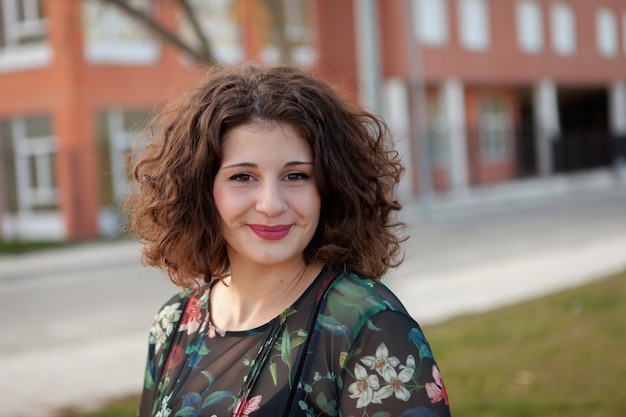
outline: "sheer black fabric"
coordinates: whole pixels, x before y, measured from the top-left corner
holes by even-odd
[[[381,283],[350,273],[337,271],[327,265],[302,296],[280,316],[258,328],[245,331],[220,333],[210,322],[210,289],[207,285],[199,292],[178,294],[166,303],[158,313],[151,329],[145,383],[139,413],[140,417],[215,416],[249,415],[253,417],[300,416],[426,416],[441,417],[450,415],[445,387],[430,348],[419,326],[408,314],[397,298]],[[303,350],[311,327],[310,347],[303,357]],[[301,377],[294,381],[299,365],[302,371]]]

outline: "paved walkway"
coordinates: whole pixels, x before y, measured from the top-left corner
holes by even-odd
[[[585,283],[626,269],[626,179],[604,170],[589,173],[522,182],[476,190],[466,195],[435,200],[427,206],[413,205],[406,208],[412,236],[408,243],[407,257],[403,265],[387,283],[402,299],[413,316],[425,324],[437,323],[460,314],[483,311],[526,300]]]
[[[412,237],[407,244],[406,262],[386,279],[387,284],[397,293],[417,320],[423,324],[438,323],[456,315],[491,309],[584,283],[626,268],[626,183],[608,172],[598,172],[575,177],[563,177],[474,191],[464,195],[434,199],[427,204],[406,204],[405,215]],[[51,348],[46,339],[20,350],[6,341],[0,353],[0,417],[45,417],[54,415],[55,410],[68,407],[95,408],[112,398],[135,392],[141,387],[148,320],[141,318],[139,331],[130,326],[128,330],[101,334],[88,328],[71,342],[56,342]],[[108,263],[135,265],[138,261],[138,246],[131,242],[118,242],[11,258],[0,258],[0,297],[4,296],[0,310],[11,304],[7,295],[33,291],[41,286],[42,279],[27,279],[38,274],[53,273],[52,283],[71,279],[78,284],[80,278],[73,275],[86,268],[105,268]],[[2,310],[3,320],[9,313],[21,314],[19,310]],[[70,308],[66,322],[77,323]],[[151,308],[136,315],[151,315],[155,311]],[[109,286],[118,287],[124,285],[112,280]],[[103,298],[107,297],[105,289],[97,289]],[[53,293],[55,284],[48,283],[48,290]],[[5,331],[3,338],[14,337]],[[31,334],[39,329],[26,329]],[[163,293],[171,291],[164,286]]]

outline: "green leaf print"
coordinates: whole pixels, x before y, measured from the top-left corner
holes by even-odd
[[[301,345],[306,341],[306,337],[298,337],[296,338],[295,338],[291,341],[292,347],[293,348],[294,348]]]
[[[209,383],[209,388],[214,382],[214,378],[208,371],[204,370],[200,372],[203,375],[207,378]]]
[[[333,317],[324,315],[319,313],[318,319],[318,323],[325,329],[329,331],[333,334],[339,335],[347,333],[347,327]]]
[[[367,322],[367,326],[370,330],[375,331],[381,331],[381,328],[378,327],[373,324],[371,320],[368,320]]]
[[[191,406],[187,406],[182,408],[175,414],[175,417],[187,417],[191,416],[196,415],[198,414],[198,410],[195,407]]]
[[[333,417],[338,415],[337,405],[337,401],[333,400],[329,403],[326,396],[323,392],[320,392],[316,398],[316,403],[319,409],[329,416]]]
[[[422,345],[419,350],[419,354],[420,360],[423,360],[425,358],[432,358],[432,352],[428,345]]]
[[[277,364],[274,362],[273,362],[269,365],[269,370],[274,384],[276,387],[277,383]]]
[[[291,345],[292,349],[303,344],[306,341],[307,337],[307,332],[302,329],[298,329],[296,332],[296,336],[295,338],[291,340]]]
[[[289,367],[291,367],[291,342],[289,332],[287,327],[285,327],[282,337],[281,348],[281,358],[284,363]]]
[[[205,409],[204,408],[209,406],[214,405],[222,401],[227,398],[234,398],[230,392],[223,390],[218,391],[214,392],[207,397],[202,404],[201,408]]]
[[[150,389],[154,386],[154,379],[151,372],[149,367],[148,366],[145,373],[144,384],[145,388]]]

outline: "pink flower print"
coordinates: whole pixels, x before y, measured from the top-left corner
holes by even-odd
[[[446,405],[449,405],[448,395],[442,377],[438,368],[436,365],[433,365],[432,371],[432,375],[435,381],[433,382],[426,383],[425,387],[429,398],[433,404],[444,400]]]
[[[247,394],[243,398],[239,398],[239,399],[235,407],[235,412],[233,413],[233,417],[242,417],[249,416],[249,414],[259,409],[262,399],[261,395],[256,396],[248,399]]]
[[[201,308],[203,304],[198,298],[191,297],[189,303],[185,312],[183,316],[181,324],[179,327],[179,331],[186,331],[188,335],[190,335],[198,330],[202,317],[202,313]]]
[[[179,365],[183,361],[185,354],[185,350],[180,346],[176,345],[172,347],[172,348],[167,359],[167,362],[165,366],[166,370],[173,368]]]
[[[335,278],[335,275],[332,275],[324,280],[322,284],[322,286],[319,290],[315,301],[319,302],[323,296],[326,290]]]

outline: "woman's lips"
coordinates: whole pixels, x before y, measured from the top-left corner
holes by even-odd
[[[255,224],[250,224],[249,226],[254,233],[261,238],[267,240],[278,240],[282,239],[287,236],[290,231],[292,225],[278,225],[274,226]]]

